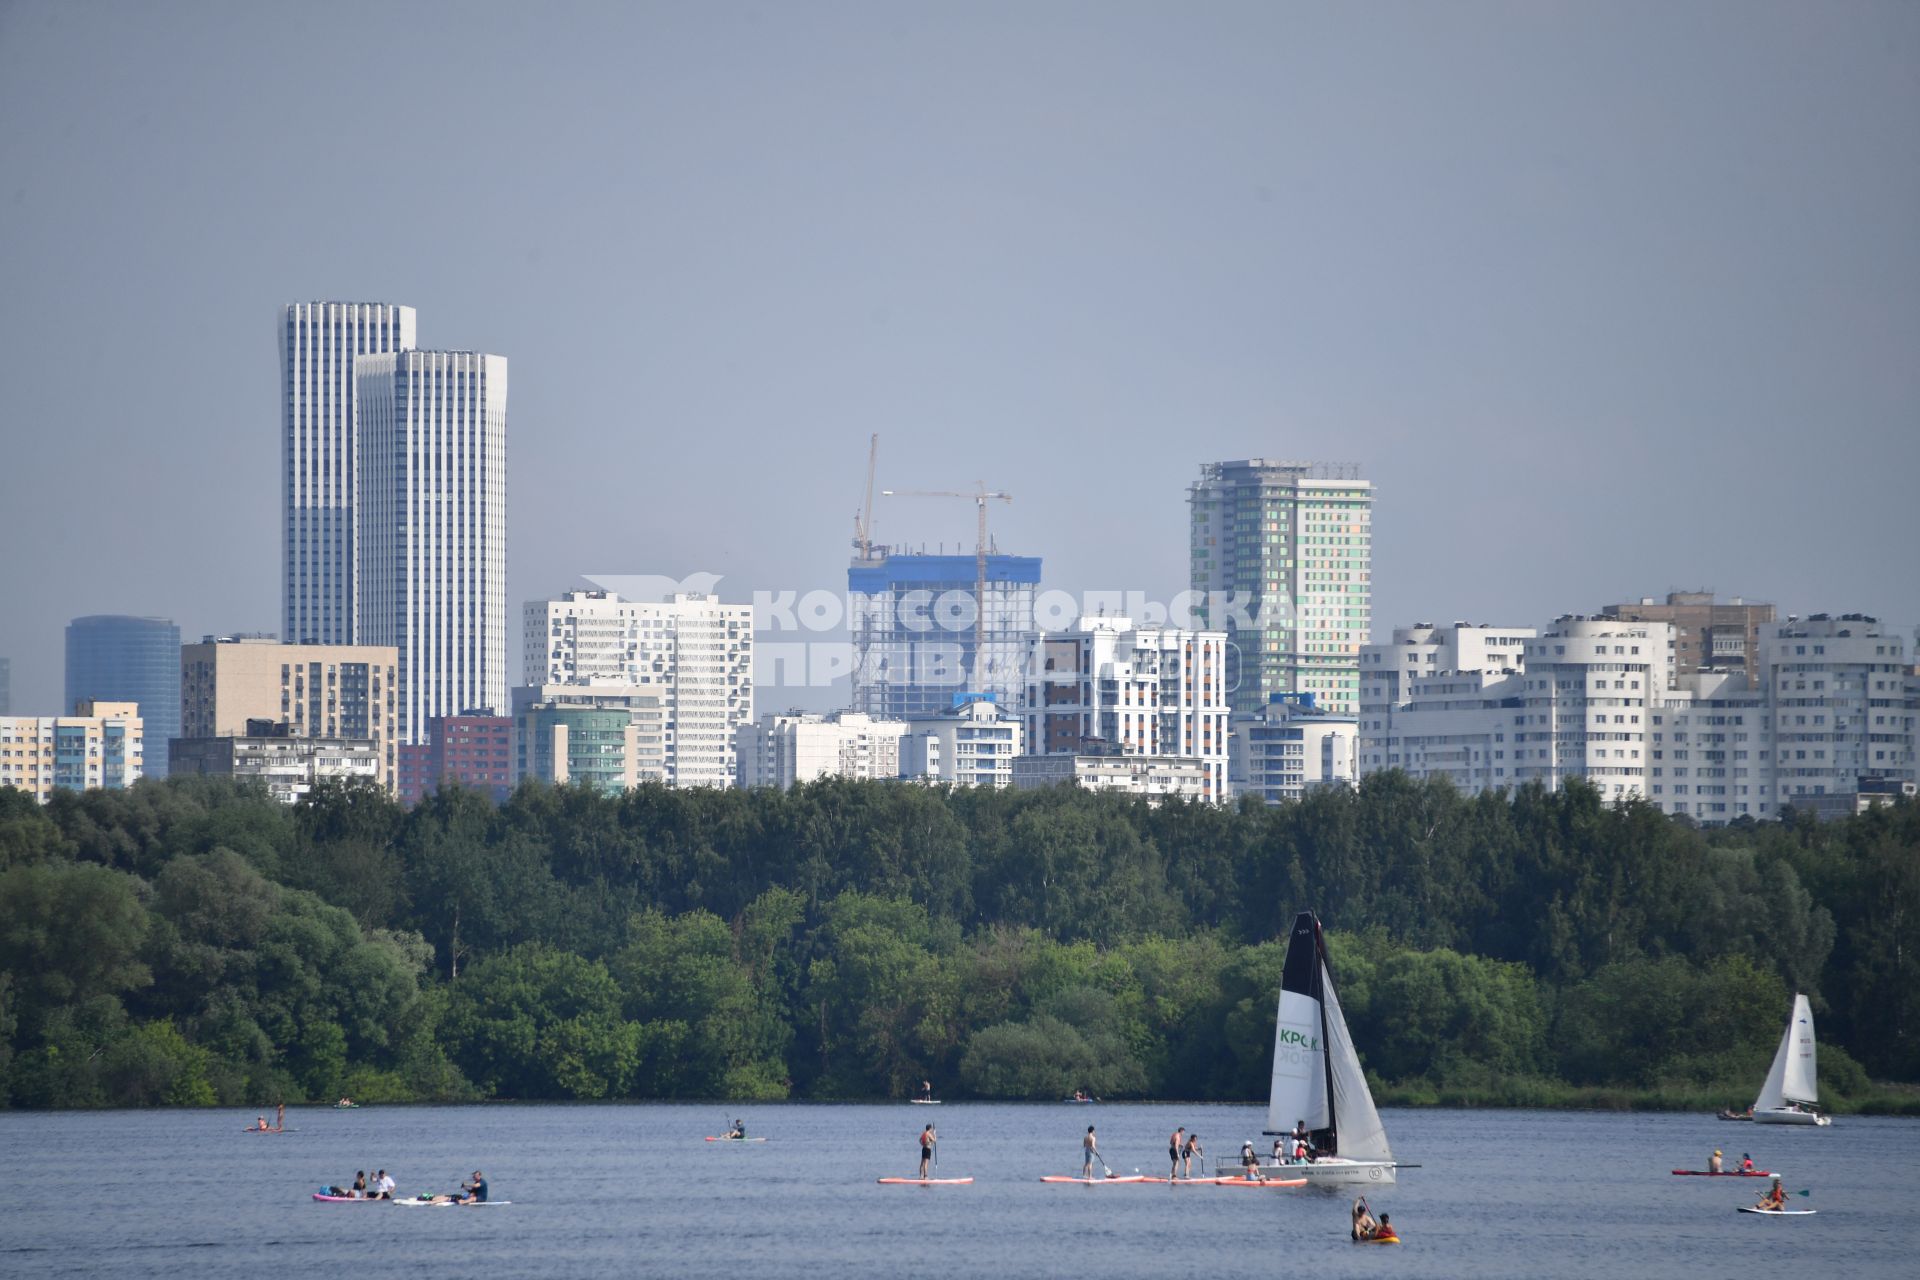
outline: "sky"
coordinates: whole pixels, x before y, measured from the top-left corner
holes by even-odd
[[[0,2],[0,655],[12,658],[15,712],[57,711],[65,622],[91,612],[172,616],[185,637],[279,627],[279,310],[291,300],[380,300],[417,307],[420,343],[509,357],[509,636],[524,601],[585,584],[581,575],[721,575],[720,594],[841,589],[871,433],[879,433],[879,487],[1005,490],[990,518],[1001,550],[1044,557],[1047,587],[1171,595],[1187,587],[1187,487],[1204,461],[1256,457],[1356,462],[1375,483],[1374,628],[1459,619],[1526,625],[1674,589],[1710,588],[1798,613],[1864,611],[1909,628],[1920,616],[1913,496],[1920,480],[1920,6],[1898,2],[1354,3],[1026,0],[1016,3],[357,4]],[[879,541],[972,549],[970,503],[884,498],[875,519]]]

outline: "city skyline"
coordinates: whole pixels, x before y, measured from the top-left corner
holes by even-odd
[[[1375,485],[1373,639],[1425,618],[1526,622],[1695,586],[1776,602],[1782,615],[1864,610],[1905,633],[1920,616],[1905,479],[1920,470],[1920,250],[1920,180],[1900,139],[1920,100],[1909,75],[1920,27],[1911,7],[1857,5],[1842,23],[1790,4],[1522,14],[1475,5],[1377,14],[1286,6],[1150,10],[1066,5],[901,15],[854,4],[808,16],[673,12],[542,15],[538,31],[578,47],[587,64],[563,81],[523,66],[524,15],[482,8],[451,32],[423,12],[384,15],[389,37],[370,49],[337,17],[242,9],[202,30],[150,13],[19,6],[0,18],[0,118],[63,123],[0,135],[12,211],[0,315],[0,421],[10,423],[0,497],[23,529],[61,530],[58,556],[8,558],[0,632],[16,713],[59,714],[61,628],[85,614],[166,615],[185,635],[281,630],[278,525],[276,387],[262,332],[287,299],[390,299],[430,313],[433,331],[515,358],[514,521],[507,604],[558,594],[595,570],[725,574],[719,593],[838,587],[868,432],[880,431],[882,485],[1012,490],[993,525],[1003,550],[1045,558],[1047,588],[1175,594],[1187,584],[1187,486],[1201,462],[1255,456],[1357,461]],[[409,170],[393,179],[418,235],[372,235],[327,201],[289,198],[355,166],[389,106],[348,93],[325,119],[232,108],[274,100],[274,84],[347,65],[370,84],[406,81],[421,111],[471,119],[511,179],[476,208],[464,173]],[[971,513],[881,501],[876,540],[972,549]],[[83,491],[123,495],[86,522],[57,524]]]

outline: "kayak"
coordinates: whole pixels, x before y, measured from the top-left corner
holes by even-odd
[[[1769,1171],[1726,1171],[1718,1172],[1676,1169],[1672,1171],[1673,1176],[1734,1177],[1756,1177],[1761,1178],[1773,1176]]]
[[[882,1185],[961,1185],[970,1184],[975,1180],[971,1177],[957,1178],[938,1178],[882,1177],[875,1180]]]
[[[1090,1097],[1084,1098],[1070,1098],[1063,1099],[1064,1102],[1074,1104],[1088,1104],[1098,1102],[1099,1099]]]
[[[1371,1245],[1396,1245],[1402,1242],[1396,1234],[1387,1234],[1364,1238],[1354,1238],[1351,1243]]]
[[[335,1196],[320,1192],[316,1192],[311,1195],[314,1201],[329,1203],[353,1203],[358,1204],[391,1203],[376,1199],[364,1197]]]
[[[1264,1181],[1239,1177],[1223,1177],[1214,1180],[1215,1185],[1226,1186],[1277,1188],[1290,1188],[1304,1186],[1309,1182],[1307,1178],[1289,1179],[1268,1179]]]
[[[941,1100],[931,1099],[916,1098],[910,1100],[913,1104],[920,1105],[941,1105]]]
[[[1122,1184],[1134,1184],[1163,1181],[1146,1175],[1118,1175],[1095,1178],[1086,1178],[1075,1176],[1050,1175],[1039,1178],[1042,1183],[1093,1185]]]
[[[395,1199],[389,1203],[410,1207],[490,1207],[511,1205],[512,1201],[505,1200],[489,1200],[466,1204],[451,1200],[436,1203],[430,1198],[411,1198]]]
[[[337,1104],[331,1104],[331,1109],[341,1110],[352,1109],[360,1109],[362,1104]]]
[[[284,1129],[271,1128],[267,1129],[260,1129],[256,1127],[248,1127],[243,1129],[243,1132],[259,1134],[272,1134],[290,1132],[298,1131],[291,1127]]]
[[[769,1140],[765,1137],[741,1137],[707,1136],[704,1141],[713,1142],[742,1142],[763,1143]]]
[[[1809,1209],[1803,1210],[1766,1209],[1755,1206],[1744,1206],[1738,1208],[1738,1212],[1756,1214],[1764,1216],[1811,1216],[1818,1211]]]

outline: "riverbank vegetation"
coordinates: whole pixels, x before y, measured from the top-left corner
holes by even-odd
[[[368,789],[330,788],[292,809],[235,784],[192,778],[34,801],[0,789],[0,1104],[25,1107],[514,1098],[900,1097],[928,1079],[947,1097],[1061,1098],[1082,1087],[1101,1097],[1264,1098],[1285,929],[1296,909],[1316,909],[1327,927],[1343,1008],[1384,1103],[1713,1108],[1752,1100],[1780,1035],[1792,992],[1807,991],[1818,1011],[1822,1097],[1834,1108],[1919,1112],[1920,1029],[1920,809],[1908,802],[1828,825],[1799,817],[1704,832],[1643,805],[1609,807],[1585,786],[1472,797],[1389,773],[1282,807],[1146,804],[1082,791],[998,792],[828,781],[781,792],[636,790],[614,799],[575,788],[523,787],[502,805],[449,789],[408,812]]]

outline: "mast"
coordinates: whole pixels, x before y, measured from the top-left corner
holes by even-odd
[[[1333,1072],[1332,1037],[1325,993],[1329,972],[1322,930],[1318,917],[1312,915],[1317,965],[1317,983],[1320,1007],[1322,1059],[1327,1101],[1327,1140],[1323,1143],[1316,1140],[1316,1146],[1334,1154],[1338,1153],[1338,1120]]]

